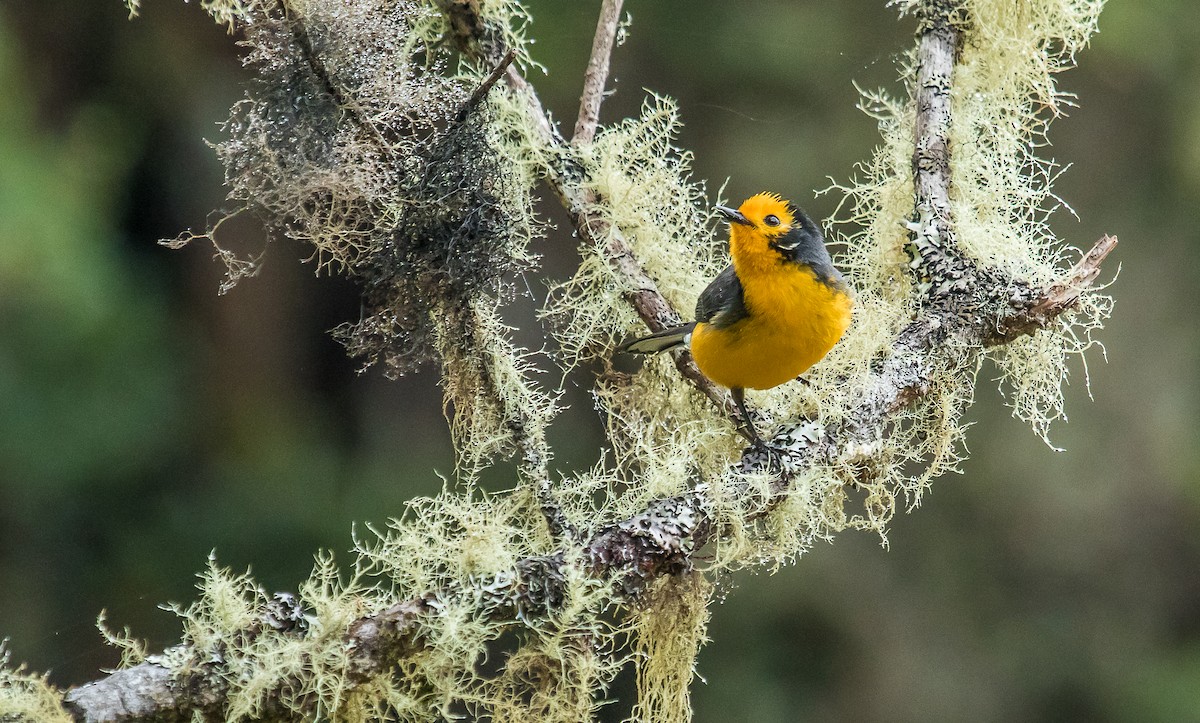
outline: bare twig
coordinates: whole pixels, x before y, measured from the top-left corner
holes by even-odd
[[[1060,280],[1037,292],[1026,305],[1026,313],[1015,316],[995,328],[992,334],[984,340],[987,345],[992,346],[1008,343],[1021,336],[1030,334],[1047,327],[1057,318],[1077,304],[1083,292],[1090,287],[1100,273],[1102,263],[1118,244],[1117,236],[1106,235],[1099,240],[1084,254],[1079,262]]]
[[[585,144],[591,142],[598,126],[600,107],[603,101],[610,62],[618,27],[623,0],[604,0],[599,17],[589,61],[585,74],[579,112],[572,139],[572,144]]]
[[[1071,270],[1064,279],[1048,287],[1044,295],[1044,300],[1034,305],[1030,310],[1032,315],[1039,316],[1056,315],[1076,301],[1082,292],[1098,278],[1101,270],[1101,264],[1118,243],[1117,236],[1106,235],[1098,241],[1094,245]]]
[[[466,102],[456,118],[456,122],[462,123],[474,108],[479,105],[498,80],[504,75],[516,57],[516,51],[510,49],[479,86],[475,90]]]

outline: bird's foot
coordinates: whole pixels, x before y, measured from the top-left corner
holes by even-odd
[[[772,445],[760,437],[755,436],[750,442],[749,446],[743,451],[742,457],[739,467],[744,471],[766,471],[771,474],[778,474],[782,472],[784,459],[786,451]]]

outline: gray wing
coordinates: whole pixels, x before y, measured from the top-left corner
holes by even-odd
[[[720,328],[728,327],[747,316],[742,285],[733,268],[730,264],[719,274],[702,293],[698,299],[695,311],[696,320]]]

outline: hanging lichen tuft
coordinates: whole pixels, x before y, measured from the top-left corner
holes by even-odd
[[[211,241],[228,270],[222,292],[258,270],[262,257],[242,257],[223,247],[220,226],[233,215],[249,211],[262,221],[269,233],[309,244],[317,270],[344,274],[362,288],[361,317],[336,327],[333,335],[367,366],[381,364],[387,377],[401,376],[434,359],[444,367],[446,399],[462,470],[469,475],[495,457],[516,452],[523,435],[539,439],[553,412],[552,398],[534,391],[523,375],[530,369],[494,310],[512,291],[512,280],[534,265],[527,244],[541,229],[532,212],[533,170],[527,159],[533,152],[512,113],[495,107],[482,83],[490,69],[462,65],[443,41],[446,20],[429,2],[349,3],[333,0],[206,3],[214,17],[245,36],[246,64],[256,72],[245,99],[236,105],[224,128],[227,138],[215,144],[235,210],[217,219],[203,235],[184,234],[174,246],[202,237]],[[507,26],[521,22],[517,7]]]

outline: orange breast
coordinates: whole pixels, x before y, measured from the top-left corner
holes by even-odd
[[[832,287],[820,281],[811,270],[803,267],[789,267],[772,273],[767,280],[760,278],[759,283],[745,286],[745,302],[749,316],[724,329],[701,323],[696,326],[691,338],[691,351],[700,370],[713,381],[724,386],[757,389],[768,389],[796,378],[824,356],[839,340],[850,323],[852,300],[844,289]]]

